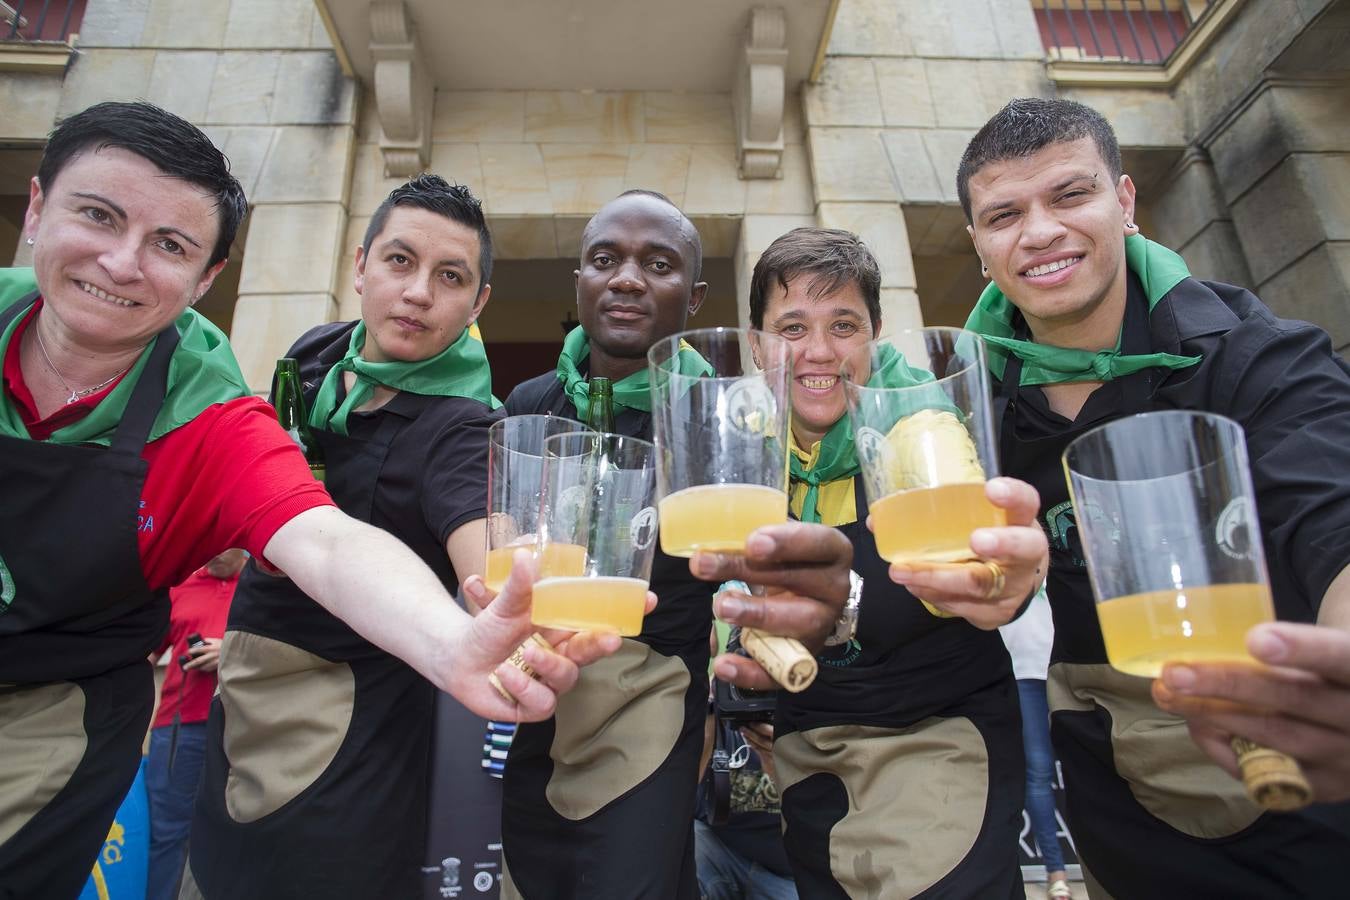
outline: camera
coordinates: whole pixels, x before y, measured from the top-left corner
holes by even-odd
[[[192,633],[187,636],[186,643],[188,649],[192,650],[206,645],[205,641],[199,633]],[[187,665],[191,662],[193,657],[189,654],[183,654],[178,657],[178,663],[180,667],[185,669]]]
[[[716,717],[720,720],[739,725],[758,722],[772,722],[776,707],[777,691],[762,691],[743,689],[719,679],[713,679],[713,704]],[[741,646],[739,629],[733,629],[728,637],[727,651],[742,655],[749,656]]]

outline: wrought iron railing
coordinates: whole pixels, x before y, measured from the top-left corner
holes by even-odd
[[[0,41],[23,42],[64,42],[79,29],[88,0],[0,0]]]
[[[1033,7],[1044,47],[1052,58],[1062,60],[1074,59],[1160,65],[1165,63],[1187,35],[1217,0],[1033,0]]]

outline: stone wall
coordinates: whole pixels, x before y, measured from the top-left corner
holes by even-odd
[[[971,253],[963,215],[956,204],[955,173],[961,152],[975,131],[1012,96],[1049,95],[1041,47],[1030,5],[1024,0],[960,0],[942,4],[915,0],[845,0],[840,5],[820,82],[804,91],[804,108],[819,224],[858,232],[878,256],[883,278],[883,332],[921,324],[924,318],[949,321],[953,314],[940,311],[955,302],[967,309],[973,302],[952,258]],[[915,255],[926,257],[917,264],[945,274],[931,279],[932,296],[919,297]]]
[[[764,247],[755,236],[813,222],[814,204],[797,98],[789,98],[782,169],[779,179],[743,180],[738,177],[734,124],[729,93],[536,91],[436,91],[433,111],[431,171],[469,186],[483,200],[499,259],[577,259],[583,226],[599,207],[626,189],[640,188],[664,192],[692,218],[703,236],[705,257],[733,257],[740,293],[748,289],[748,268]],[[347,231],[342,272],[350,272],[354,252],[377,204],[403,179],[384,177],[377,112],[368,108],[361,118],[351,192],[351,218]],[[360,301],[345,274],[339,292],[341,317],[357,315]]]

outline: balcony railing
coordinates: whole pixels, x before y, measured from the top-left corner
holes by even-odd
[[[0,41],[29,43],[50,42],[67,42],[72,34],[78,32],[88,0],[0,0]]]
[[[1044,47],[1051,59],[1099,61],[1163,66],[1191,30],[1197,26],[1217,0],[1033,0],[1035,15]]]

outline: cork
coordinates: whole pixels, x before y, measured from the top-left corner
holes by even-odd
[[[817,663],[813,655],[796,639],[767,634],[756,629],[744,628],[741,634],[741,645],[765,670],[777,683],[790,692],[800,692],[812,683],[818,671]]]
[[[529,637],[523,644],[515,649],[506,662],[518,668],[534,680],[540,680],[540,676],[525,661],[523,655],[523,649],[526,643],[532,642],[547,649],[552,649],[552,645],[540,634],[536,632]],[[506,689],[495,673],[489,673],[488,680],[493,687],[504,699],[513,704],[518,703],[517,698]]]
[[[1250,798],[1262,808],[1272,811],[1290,811],[1302,808],[1310,803],[1312,791],[1296,760],[1284,753],[1263,747],[1243,738],[1233,737],[1230,743],[1237,756],[1243,783]]]

